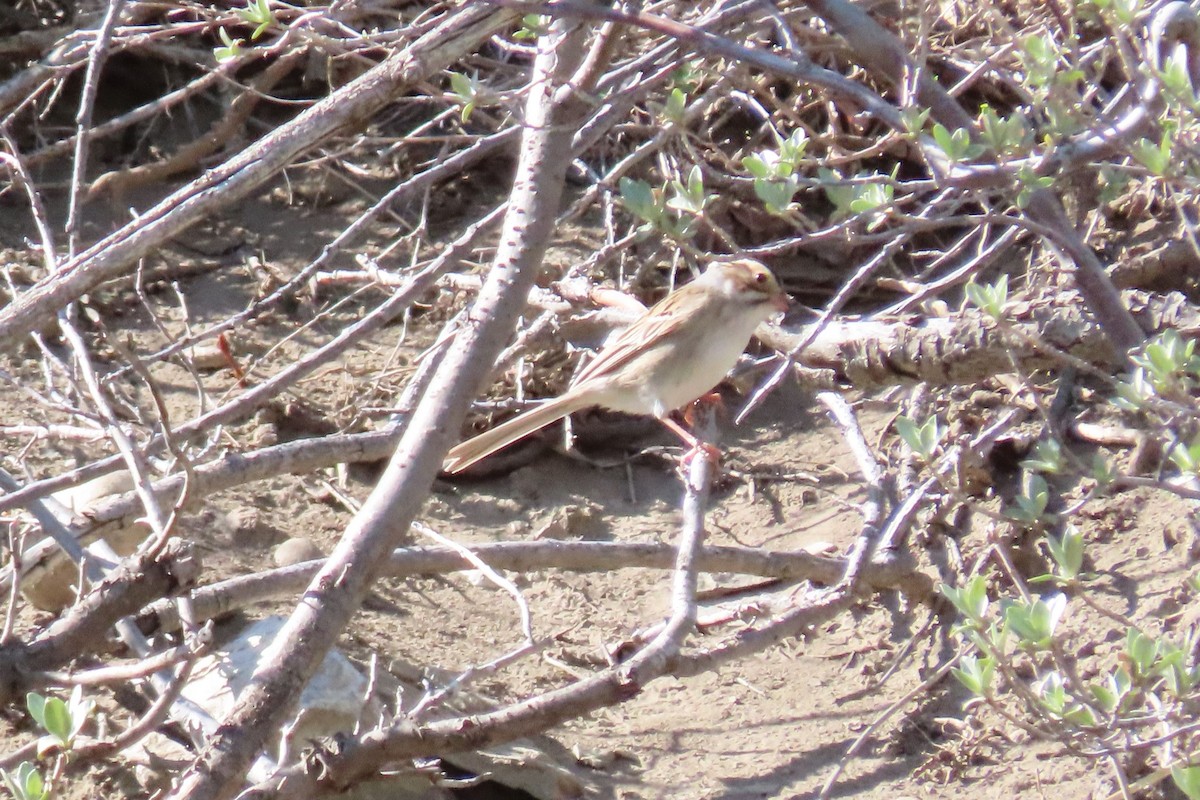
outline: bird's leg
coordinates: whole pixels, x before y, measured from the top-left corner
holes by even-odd
[[[715,445],[700,440],[668,416],[658,417],[664,425],[678,435],[690,448],[683,458],[682,465],[685,469],[687,465],[696,453],[702,451],[719,464],[722,453]]]

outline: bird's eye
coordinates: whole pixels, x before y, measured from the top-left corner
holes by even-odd
[[[762,284],[766,281],[766,277],[765,273],[760,272],[755,274],[754,279],[755,283]]]

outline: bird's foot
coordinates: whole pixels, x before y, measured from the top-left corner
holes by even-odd
[[[715,472],[719,471],[721,466],[722,452],[716,445],[706,442],[695,440],[693,446],[685,453],[681,459],[679,468],[682,475],[686,478],[690,472],[692,461],[701,454],[706,455]]]

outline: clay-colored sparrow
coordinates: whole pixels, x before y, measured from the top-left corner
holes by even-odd
[[[756,260],[714,261],[699,278],[666,296],[603,348],[578,375],[566,393],[450,449],[442,470],[455,474],[504,447],[576,411],[595,406],[632,414],[647,414],[655,416],[694,445],[696,440],[668,417],[669,413],[699,398],[718,384],[735,364],[759,324],[788,306],[788,300],[770,271]]]

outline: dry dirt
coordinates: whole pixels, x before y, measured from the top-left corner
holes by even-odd
[[[723,799],[814,797],[840,761],[846,764],[831,797],[910,798],[1104,797],[1114,788],[1106,762],[1068,755],[1054,742],[1039,742],[993,716],[964,710],[966,694],[952,678],[921,686],[957,648],[946,620],[894,596],[875,596],[809,635],[694,680],[659,680],[626,704],[590,715],[552,733],[581,758],[574,770],[597,797]],[[505,476],[438,484],[421,519],[444,535],[466,543],[554,536],[622,541],[672,541],[677,534],[682,486],[662,452],[622,456],[648,444],[673,445],[651,428],[649,439],[622,441],[615,450],[588,452],[596,464],[546,451]],[[862,481],[839,433],[801,389],[789,385],[737,429],[723,422],[727,475],[712,500],[707,541],[784,549],[811,547],[844,551],[858,533]],[[530,656],[473,688],[502,702],[547,689],[605,663],[606,653],[665,614],[670,573],[631,569],[587,576],[551,570],[516,577],[532,609],[536,634],[556,636],[544,659]],[[341,646],[363,662],[373,654],[453,673],[495,658],[520,642],[516,605],[496,588],[458,573],[444,579],[388,580],[377,586]],[[350,504],[370,492],[368,469],[279,478],[206,499],[183,526],[202,551],[206,582],[271,566],[272,548],[287,537],[304,536],[328,552],[351,517]],[[1081,516],[1102,602],[1157,631],[1181,626],[1179,592],[1190,565],[1188,507],[1166,495],[1137,491],[1093,501]],[[160,255],[161,263],[190,264],[205,270],[179,281],[195,327],[244,307],[266,273],[245,266],[244,255],[252,251],[280,276],[296,271],[354,211],[352,206],[317,211],[275,200],[255,200],[233,211],[222,227],[185,236],[186,248]],[[402,345],[399,325],[297,387],[291,398],[336,427],[354,420],[354,409],[386,405],[443,314],[436,311],[414,317]],[[320,306],[303,302],[240,334],[243,347],[258,354],[263,375],[336,330],[378,295],[366,294],[306,327]],[[912,543],[929,573],[953,543],[968,561],[984,546],[987,527],[983,522],[970,529],[921,534]],[[145,348],[156,339],[147,314],[134,306],[129,289],[117,287],[95,300]],[[134,792],[118,766],[72,774],[73,791],[82,796]],[[886,450],[896,439],[887,429],[895,405],[874,398],[858,404],[869,442]],[[185,371],[165,364],[155,369],[177,419],[184,419],[196,402]],[[39,476],[71,466],[88,451],[37,444],[27,460]],[[150,295],[151,305],[173,331],[181,327],[176,296],[161,290]],[[1107,638],[1083,654],[1085,670],[1111,665],[1120,642]],[[1067,624],[1079,644],[1099,618],[1079,603],[1071,604]],[[6,386],[3,417],[9,424],[38,417]],[[0,735],[14,745],[29,736],[28,724],[9,712]],[[246,447],[261,420],[232,428],[222,446]],[[238,388],[228,371],[204,376],[213,397]],[[20,232],[7,228],[0,242],[17,259]],[[732,576],[710,576],[702,589],[745,583]],[[692,640],[700,648],[731,628],[717,626]],[[846,753],[870,725],[886,715],[851,758]],[[475,790],[471,797],[517,797],[494,787]],[[251,608],[249,614],[286,613],[288,603]],[[21,367],[23,380],[39,381],[35,361]],[[242,251],[230,250],[248,229],[255,236]],[[10,458],[27,442],[8,438]],[[264,344],[285,342],[266,354]]]

